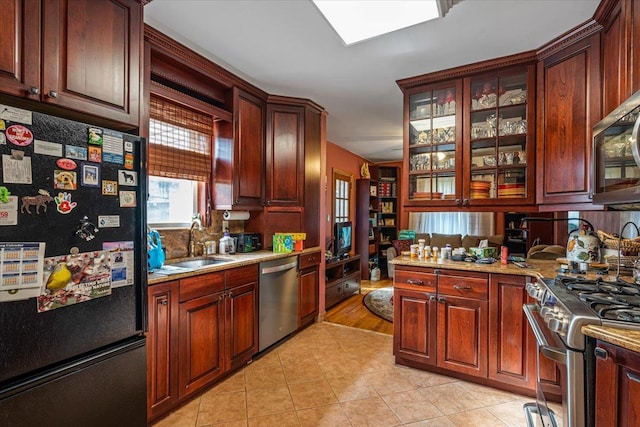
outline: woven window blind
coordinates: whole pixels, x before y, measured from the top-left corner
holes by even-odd
[[[213,117],[172,102],[163,98],[151,95],[150,105],[149,156],[148,162],[150,175],[207,182],[211,180]]]

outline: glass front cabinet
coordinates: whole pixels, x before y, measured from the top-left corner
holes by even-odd
[[[535,65],[525,65],[498,72],[486,73],[428,85],[414,87],[405,90],[405,170],[408,176],[404,199],[405,206],[472,206],[476,207],[501,205],[508,206],[534,203],[535,173],[534,165],[535,151],[534,137],[535,123]]]

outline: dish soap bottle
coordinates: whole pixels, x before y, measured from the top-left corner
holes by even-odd
[[[219,253],[222,254],[230,254],[235,252],[235,251],[233,247],[233,240],[230,236],[230,234],[228,230],[224,232],[224,236],[220,239],[219,244]]]

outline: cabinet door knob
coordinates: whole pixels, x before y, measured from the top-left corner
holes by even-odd
[[[435,295],[431,295],[429,298],[430,301],[434,301],[436,300],[436,296]]]
[[[48,96],[51,98],[57,98],[58,95],[56,91],[51,90],[51,91],[48,92]]]
[[[455,201],[456,205],[460,206],[462,204],[462,200],[458,198],[456,198]]]
[[[165,298],[163,298],[160,302],[161,305],[163,306],[167,306],[168,304],[168,300]]]
[[[442,303],[446,302],[446,299],[443,297],[438,297],[438,302]]]
[[[464,199],[463,201],[463,205],[468,206],[470,203],[469,199]]]
[[[38,95],[40,92],[39,88],[33,86],[29,88],[29,93],[34,95]]]

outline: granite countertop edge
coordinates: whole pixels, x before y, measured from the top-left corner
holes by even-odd
[[[581,328],[583,334],[635,352],[640,352],[640,331],[636,330],[625,329],[608,326],[598,325],[586,325]]]
[[[272,260],[284,258],[291,256],[303,255],[307,253],[313,253],[321,250],[320,246],[315,247],[310,247],[298,252],[282,253],[275,253],[267,250],[246,253],[226,254],[222,255],[218,254],[212,255],[212,257],[229,258],[235,259],[227,263],[211,265],[188,271],[169,275],[164,275],[153,273],[148,274],[148,286],[209,273],[221,271]],[[197,257],[193,258],[185,257],[187,258],[172,259],[164,264],[170,265],[176,262],[186,261],[196,259],[207,258],[205,257]]]

